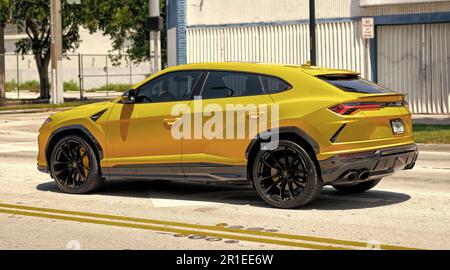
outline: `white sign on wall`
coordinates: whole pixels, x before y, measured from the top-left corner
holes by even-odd
[[[375,35],[374,18],[363,18],[361,19],[362,23],[362,35],[363,39],[372,39],[376,36]]]
[[[409,4],[422,3],[427,3],[440,2],[449,1],[447,0],[360,0],[360,6],[364,7],[365,6],[372,6],[391,5]]]

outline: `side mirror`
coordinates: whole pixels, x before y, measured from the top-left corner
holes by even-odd
[[[136,93],[135,91],[131,89],[132,90],[128,90],[121,96],[121,100],[123,104],[134,104],[136,99]]]

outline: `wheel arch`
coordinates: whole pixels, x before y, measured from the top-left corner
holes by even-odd
[[[320,153],[320,148],[318,143],[310,136],[306,132],[301,129],[297,127],[283,127],[276,130],[265,131],[257,135],[251,142],[247,148],[246,152],[247,164],[247,168],[248,176],[253,184],[252,176],[253,164],[254,158],[260,150],[260,143],[265,141],[260,138],[270,138],[267,136],[272,136],[278,134],[280,140],[288,140],[294,142],[298,144],[305,149],[315,163],[317,171],[319,176],[321,175],[320,170],[320,166],[316,155]]]
[[[54,131],[50,136],[47,143],[45,150],[45,155],[47,163],[50,172],[51,174],[51,168],[50,164],[51,158],[51,154],[56,144],[59,140],[65,136],[76,135],[81,137],[87,141],[93,149],[99,165],[99,171],[101,174],[100,162],[103,158],[103,150],[101,146],[98,142],[94,135],[85,127],[81,125],[73,125],[69,126],[63,127]]]

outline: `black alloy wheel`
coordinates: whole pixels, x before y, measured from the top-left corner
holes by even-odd
[[[68,136],[63,138],[57,143],[53,149],[51,159],[51,173],[58,187],[63,191],[67,193],[78,194],[86,193],[92,191],[100,186],[104,180],[99,174],[98,165],[98,161],[92,148],[86,140],[78,136]]]
[[[261,151],[255,156],[253,171],[253,179],[255,187],[259,194],[265,201],[273,206],[281,208],[297,208],[307,204],[316,198],[320,193],[323,187],[323,183],[318,174],[314,162],[306,151],[297,144],[289,141],[280,141],[278,147],[273,150]]]

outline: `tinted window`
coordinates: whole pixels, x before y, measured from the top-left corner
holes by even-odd
[[[386,88],[364,79],[358,76],[338,75],[327,75],[325,76],[319,76],[319,78],[335,86],[344,91],[349,92],[353,92],[370,94],[391,93],[395,92]]]
[[[248,96],[263,95],[264,93],[263,89],[259,75],[243,73],[225,72],[210,72],[203,89],[202,94],[202,99],[211,99],[218,98],[235,97]]]
[[[138,94],[135,102],[141,103],[158,102],[170,102],[188,100],[193,92],[194,87],[200,76],[201,72],[191,71],[187,72],[177,72],[164,75],[153,80],[138,89]]]
[[[291,86],[282,80],[277,78],[265,76],[261,76],[261,80],[263,84],[264,90],[269,93],[279,93],[287,90],[291,88]]]

